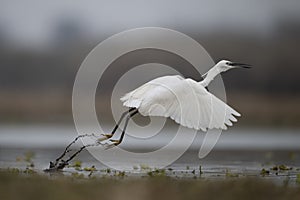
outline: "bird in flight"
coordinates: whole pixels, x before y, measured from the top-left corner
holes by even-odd
[[[186,79],[178,75],[165,76],[154,79],[142,85],[136,89],[126,94],[120,99],[123,103],[124,106],[130,109],[122,114],[118,122],[110,134],[103,134],[99,142],[110,146],[119,145],[123,140],[126,130],[130,118],[139,113],[144,116],[154,116],[169,117],[182,126],[198,130],[207,131],[207,129],[221,129],[226,130],[228,126],[232,126],[232,122],[237,122],[236,116],[241,116],[239,113],[208,91],[207,87],[214,78],[219,74],[235,68],[250,68],[250,65],[246,64],[232,62],[227,60],[222,60],[201,77],[205,78],[202,81],[198,82],[189,78]],[[119,127],[125,117],[125,123],[121,135],[119,139],[111,139]]]
[[[129,107],[128,111],[124,112],[110,134],[102,134],[101,138],[93,134],[79,135],[66,147],[64,151],[54,162],[50,162],[50,167],[45,171],[61,170],[84,149],[92,146],[103,145],[109,148],[120,144],[123,140],[128,123],[131,118],[138,113],[144,116],[156,116],[169,117],[182,126],[198,130],[207,131],[207,129],[227,129],[227,126],[232,126],[232,122],[237,122],[236,116],[240,116],[240,114],[228,105],[219,99],[207,90],[207,87],[214,78],[219,74],[235,68],[251,68],[248,64],[237,63],[225,60],[219,62],[201,77],[205,78],[198,82],[189,78],[186,79],[178,75],[160,77],[152,80],[146,83],[134,90],[126,94],[120,99],[125,107]],[[97,137],[97,142],[93,144],[88,144],[83,146],[66,160],[62,159],[71,151],[70,147],[79,139],[84,137]],[[125,117],[125,122],[119,139],[112,138]]]

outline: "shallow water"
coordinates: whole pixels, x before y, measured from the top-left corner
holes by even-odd
[[[223,133],[214,149],[203,159],[198,159],[198,151],[204,136],[199,134],[190,148],[177,160],[166,168],[166,174],[173,177],[186,178],[232,178],[249,176],[260,177],[280,183],[296,184],[296,177],[300,172],[300,135],[298,130],[244,129],[236,129]],[[3,126],[0,129],[0,168],[14,168],[25,169],[27,164],[18,158],[23,158],[25,153],[30,151],[36,153],[33,159],[34,165],[34,169],[42,173],[42,170],[48,167],[49,161],[54,160],[60,155],[64,148],[73,138],[77,136],[74,128],[66,126],[25,126],[21,127]],[[142,145],[133,138],[127,136],[121,147],[135,152],[148,151],[154,146],[161,146],[170,139],[169,136],[162,136]],[[119,162],[120,159],[117,154],[107,160],[120,166],[125,165],[126,174],[130,176],[146,176],[151,169],[145,169],[144,163],[140,163],[140,166],[132,165],[129,160],[126,164]],[[82,167],[90,167],[94,165],[97,170],[93,175],[113,175],[103,171],[108,167],[98,161],[87,151],[83,151],[76,159],[82,161]],[[273,166],[283,164],[293,169],[287,170],[270,170]],[[66,168],[65,173],[70,174],[76,171],[72,168]],[[264,168],[271,173],[261,175],[261,171]],[[79,173],[88,174],[89,172],[82,172]],[[80,143],[74,146],[79,147]],[[201,165],[201,174],[199,169]]]

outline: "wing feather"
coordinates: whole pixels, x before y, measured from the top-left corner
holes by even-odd
[[[218,129],[227,129],[227,126],[233,126],[232,122],[236,122],[238,120],[234,116],[240,116],[239,113],[208,91],[200,84],[190,79],[184,79],[179,76],[165,76],[153,80],[126,94],[121,100],[124,106],[137,108],[142,115],[147,116],[158,116],[169,117],[179,124],[186,127],[204,131],[215,128]]]

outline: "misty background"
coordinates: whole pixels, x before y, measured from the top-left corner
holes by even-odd
[[[233,70],[222,75],[226,89],[228,102],[243,115],[237,126],[262,126],[299,127],[300,117],[299,51],[300,37],[300,1],[296,0],[282,1],[278,0],[252,1],[238,0],[216,1],[185,1],[173,0],[161,1],[157,0],[151,1],[134,0],[130,1],[75,1],[59,0],[47,1],[29,0],[25,1],[9,0],[0,0],[0,124],[39,123],[72,124],[72,89],[76,74],[82,62],[89,52],[99,43],[112,35],[122,31],[134,28],[150,26],[169,28],[183,33],[198,41],[208,52],[216,62],[223,59],[252,64],[254,69],[248,70]],[[113,69],[120,69],[125,65],[132,65],[137,59],[141,64],[156,59],[162,63],[172,64],[181,63],[173,56],[152,51],[145,56],[137,52],[129,58],[121,58],[115,62]],[[107,121],[112,123],[109,89],[114,83],[116,71],[107,71],[107,77],[113,77],[104,81],[106,86],[97,92],[97,113],[107,116]],[[197,79],[191,70],[182,72]]]

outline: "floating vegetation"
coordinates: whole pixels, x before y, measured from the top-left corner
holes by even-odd
[[[228,178],[235,178],[239,177],[239,174],[231,173],[227,168],[225,172],[225,177]]]
[[[38,173],[30,166],[34,166],[32,165],[28,166],[24,169],[26,170],[24,170],[17,168],[9,168],[5,169],[5,171],[10,173],[17,174],[22,174],[20,173],[29,174],[34,174]],[[0,169],[1,172],[3,170],[1,169]],[[23,161],[23,158],[22,159]]]
[[[260,175],[265,176],[270,174],[270,171],[263,168],[260,173]]]
[[[291,170],[293,168],[289,167],[288,167],[284,165],[280,165],[278,166],[279,170]]]
[[[30,168],[26,168],[23,172],[23,173],[28,174],[35,174],[38,173],[34,170]]]
[[[86,167],[82,170],[87,171],[96,171],[96,169],[94,165],[91,167]]]
[[[271,168],[270,169],[274,171],[281,171],[292,170],[292,167],[287,167],[286,165],[280,164],[282,165],[276,165]]]
[[[74,161],[72,165],[69,166],[72,167],[76,170],[78,171],[82,171],[82,162],[78,160],[76,161]]]
[[[115,176],[120,177],[122,178],[126,176],[126,175],[125,171],[119,171],[115,173]]]
[[[97,172],[97,170],[94,165],[91,167],[85,167],[84,170],[85,171],[91,172],[88,174],[88,177],[91,177],[96,170]]]
[[[166,172],[165,169],[156,169],[156,170],[148,172],[147,175],[150,177],[165,177],[166,176]]]
[[[72,167],[75,167],[73,168],[77,167],[81,168],[82,164],[82,162],[78,160],[76,161],[74,161],[73,165],[72,163]]]

